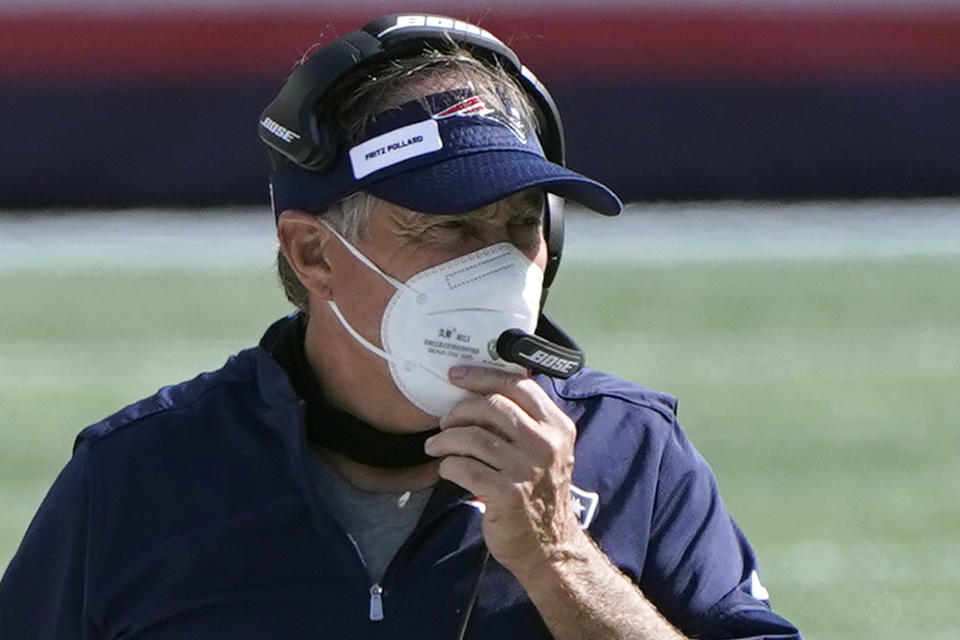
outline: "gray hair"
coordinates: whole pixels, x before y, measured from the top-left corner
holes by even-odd
[[[320,120],[340,123],[349,143],[362,137],[365,127],[379,113],[412,100],[421,100],[426,108],[425,95],[460,88],[470,88],[502,112],[515,108],[524,120],[535,122],[528,98],[510,74],[498,66],[485,63],[452,42],[441,50],[431,49],[411,57],[392,60],[367,68],[340,81],[320,107]],[[381,200],[365,192],[357,192],[323,210],[309,211],[328,223],[350,242],[355,243],[364,236],[371,211]],[[309,295],[282,252],[278,250],[277,261],[279,279],[287,299],[304,313],[309,315]]]
[[[310,212],[326,222],[351,243],[356,244],[364,235],[371,211],[379,199],[365,192],[358,192],[339,201],[330,207],[320,212]],[[300,281],[282,250],[278,250],[277,255],[278,278],[288,300],[305,314],[309,314],[309,293]]]

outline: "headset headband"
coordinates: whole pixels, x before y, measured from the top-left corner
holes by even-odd
[[[320,49],[292,73],[277,96],[261,114],[259,134],[263,142],[299,166],[318,172],[326,171],[336,158],[342,141],[336,126],[318,121],[318,108],[325,94],[345,75],[363,65],[415,54],[431,46],[440,48],[453,42],[480,58],[498,64],[516,80],[532,104],[540,133],[541,144],[548,159],[558,164],[565,165],[565,152],[561,118],[552,97],[532,72],[521,64],[516,54],[492,34],[474,25],[447,17],[421,14],[395,14],[375,20],[359,30],[346,35]]]
[[[319,49],[291,74],[276,97],[262,112],[258,129],[261,141],[299,167],[318,173],[326,172],[335,162],[343,144],[341,129],[334,123],[321,122],[318,117],[319,107],[328,91],[349,73],[363,66],[381,61],[414,55],[430,47],[442,49],[452,42],[466,49],[476,57],[499,66],[515,79],[531,103],[541,145],[547,160],[565,167],[565,147],[562,123],[556,104],[546,88],[531,71],[522,65],[518,56],[500,40],[480,27],[448,17],[428,14],[392,14],[370,22],[361,29],[346,35]],[[556,273],[562,252],[564,229],[561,198],[547,194],[544,215],[544,223],[548,257],[544,278],[544,297]]]

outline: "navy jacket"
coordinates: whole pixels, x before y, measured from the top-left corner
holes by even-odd
[[[481,515],[457,486],[442,481],[435,490],[415,530],[392,561],[379,585],[371,584],[354,546],[324,507],[304,435],[304,407],[283,369],[260,345],[233,356],[223,368],[161,391],[86,429],[79,435],[73,456],[51,488],[0,583],[0,638],[16,639],[218,640],[399,638],[453,640],[482,559]],[[574,480],[579,512],[595,542],[672,622],[688,634],[706,638],[800,638],[795,628],[770,610],[757,577],[754,553],[722,504],[711,471],[677,426],[674,399],[592,370],[584,370],[566,381],[539,377],[538,382],[578,426]],[[468,638],[493,640],[550,638],[542,620],[510,573],[491,560],[483,575]]]

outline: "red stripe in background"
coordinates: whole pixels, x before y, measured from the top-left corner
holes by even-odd
[[[960,11],[870,13],[702,11],[624,9],[569,12],[561,10],[543,16],[513,15],[492,11],[480,23],[512,45],[530,67],[545,77],[568,74],[605,79],[650,77],[678,79],[768,81],[826,80],[848,82],[884,80],[934,81],[960,78]],[[327,41],[362,25],[371,15],[359,11],[348,14],[306,14],[284,10],[269,14],[192,13],[97,17],[75,15],[0,16],[0,78],[6,82],[50,84],[127,83],[178,83],[194,81],[279,80],[297,57],[315,41]]]

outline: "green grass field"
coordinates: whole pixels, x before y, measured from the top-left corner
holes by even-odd
[[[591,365],[680,396],[680,421],[717,473],[727,504],[756,547],[775,608],[800,626],[808,638],[826,640],[956,639],[954,615],[960,596],[960,321],[960,256],[923,258],[705,262],[655,266],[593,266],[566,261],[547,308],[582,343]],[[161,386],[219,366],[229,353],[256,342],[267,322],[288,310],[268,268],[211,272],[168,269],[0,271],[0,515],[0,569],[6,565],[49,484],[68,457],[78,429]]]

